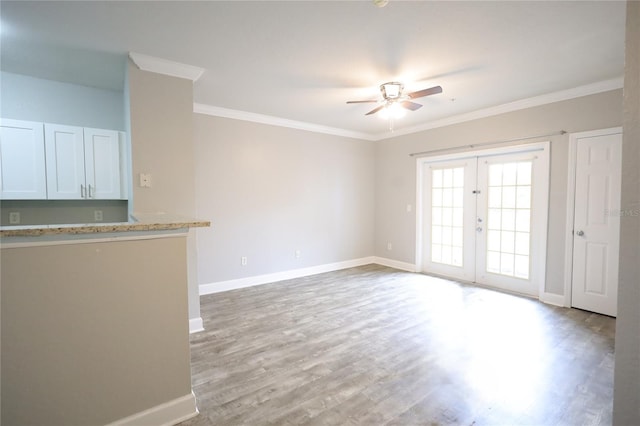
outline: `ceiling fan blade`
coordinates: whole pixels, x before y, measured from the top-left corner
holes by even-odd
[[[411,99],[413,99],[431,95],[435,94],[442,93],[442,89],[441,86],[435,86],[430,88],[410,93],[407,96]]]
[[[408,101],[403,101],[399,104],[403,107],[412,111],[414,111],[422,107],[422,105],[420,104]]]
[[[357,101],[348,101],[345,103],[349,104],[364,103],[372,103],[379,102],[376,100],[361,100]]]
[[[365,114],[366,115],[370,115],[375,113],[379,111],[384,108],[384,105],[381,105],[379,106]]]

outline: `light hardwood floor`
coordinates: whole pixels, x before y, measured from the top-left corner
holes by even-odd
[[[193,386],[201,414],[181,426],[216,425],[589,425],[611,424],[615,319],[578,310],[553,307],[531,299],[374,265],[366,266],[201,297],[205,331],[191,336]]]

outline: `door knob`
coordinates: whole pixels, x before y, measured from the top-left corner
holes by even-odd
[[[580,230],[576,232],[576,235],[579,236],[584,236],[584,232],[581,230]]]
[[[482,232],[483,227],[482,229],[482,227],[477,227],[476,230],[478,232]]]

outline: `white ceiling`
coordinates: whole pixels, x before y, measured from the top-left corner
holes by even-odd
[[[346,101],[379,97],[378,84],[395,80],[404,82],[406,92],[441,85],[444,93],[416,100],[425,106],[395,123],[396,132],[405,132],[455,116],[583,86],[592,91],[618,85],[623,74],[625,3],[616,1],[524,2],[473,2],[391,1],[385,8],[378,8],[370,0],[356,1],[223,1],[57,2],[3,1],[0,7],[2,70],[121,91],[126,53],[131,51],[205,68],[203,76],[194,84],[194,102],[221,108],[263,115],[370,135],[386,134],[389,124],[377,116],[364,116],[375,104],[346,105]]]

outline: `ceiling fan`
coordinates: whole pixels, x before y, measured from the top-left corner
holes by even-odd
[[[377,103],[381,104],[364,115],[370,115],[378,112],[385,108],[389,108],[394,105],[398,105],[409,110],[414,111],[422,107],[422,105],[409,100],[436,94],[441,93],[442,89],[440,85],[406,94],[402,93],[404,87],[402,83],[396,82],[388,82],[380,85],[380,90],[384,99],[380,100],[371,100],[347,101],[347,104],[362,103]]]

